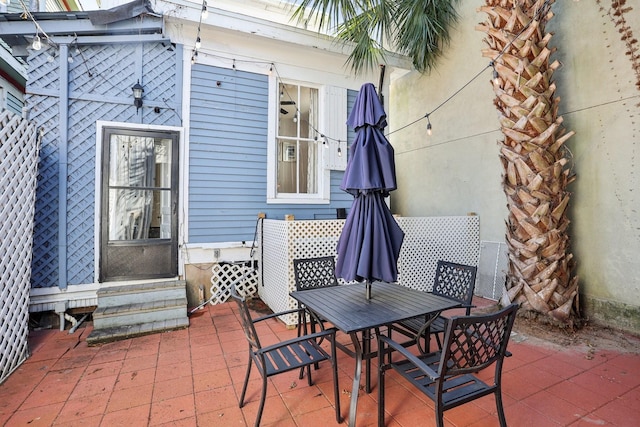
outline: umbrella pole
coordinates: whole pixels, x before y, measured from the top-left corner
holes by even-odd
[[[366,299],[369,300],[371,299],[371,281],[367,280],[366,283]]]

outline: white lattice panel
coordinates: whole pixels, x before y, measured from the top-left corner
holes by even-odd
[[[423,291],[431,291],[433,283],[437,261],[441,260],[463,264],[477,266],[479,253],[479,216],[452,216],[450,217],[398,217],[398,223],[405,233],[399,260],[399,275],[398,282],[402,285]]]
[[[15,114],[5,110],[0,113],[0,237],[0,251],[2,255],[0,268],[0,384],[28,357],[28,323],[31,268],[37,163],[39,149],[35,127]]]
[[[442,260],[478,266],[479,246],[479,216],[460,216],[458,217],[438,217],[398,218],[398,223],[406,234],[400,255],[398,284],[425,291],[431,290],[437,261]],[[335,255],[337,243],[345,220],[292,221],[264,220],[261,246],[263,251],[263,284],[259,288],[259,294],[263,301],[274,311],[281,311],[296,308],[297,304],[288,294],[295,289],[293,269],[293,259]],[[282,319],[288,325],[294,325],[298,319],[294,314]]]
[[[335,256],[337,243],[345,220],[284,221],[266,219],[263,223],[262,243],[263,257],[263,286],[259,286],[259,294],[262,300],[274,311],[282,311],[297,308],[297,302],[289,296],[289,292],[295,290],[295,284],[293,268],[293,259],[323,256]],[[297,321],[297,317],[294,313],[281,319],[288,325],[294,325]]]
[[[252,296],[257,293],[258,283],[258,276],[257,271],[252,266],[250,261],[245,263],[215,263],[212,267],[211,287],[210,290],[212,296],[211,303],[213,305],[226,302],[230,298],[231,286],[235,286],[241,296]]]

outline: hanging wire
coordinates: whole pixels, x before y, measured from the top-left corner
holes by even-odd
[[[37,21],[23,0],[19,0],[21,6],[23,10],[22,18],[29,18],[34,24],[36,28],[36,33],[32,42],[32,47],[36,50],[40,50],[42,46],[41,41],[40,34],[42,34],[47,41],[48,44],[52,46],[57,47],[57,45],[44,30]]]
[[[529,28],[532,23],[538,20],[543,13],[547,13],[550,6],[550,0],[546,0],[534,14],[532,18],[504,47],[489,64],[475,75],[465,84],[432,110],[428,112],[422,117],[417,119],[412,122],[386,134],[388,136],[404,129],[426,118],[428,122],[427,127],[428,134],[431,135],[432,127],[430,119],[431,115],[456,96],[464,89],[474,81],[489,68],[493,68],[493,81],[495,83],[499,76],[495,67],[496,61],[505,54],[507,50],[511,47],[516,40],[519,40],[520,35]]]

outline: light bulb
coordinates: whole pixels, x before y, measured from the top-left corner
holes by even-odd
[[[68,56],[67,61],[68,59],[68,63],[70,63],[70,64],[74,62],[74,60],[72,56]]]
[[[430,122],[427,125],[427,133],[430,137],[432,134],[432,126]]]
[[[209,13],[207,8],[206,3],[203,6],[201,14],[202,19],[205,20],[208,18]]]
[[[339,145],[337,152],[339,157],[343,156],[342,155],[342,151],[340,146]]]
[[[198,36],[195,43],[195,47],[196,49],[200,49],[201,47],[201,40],[200,36]]]
[[[41,41],[39,36],[36,33],[36,35],[33,39],[32,44],[32,48],[35,50],[40,50],[42,47]]]
[[[297,116],[297,112],[296,112],[293,117],[293,122],[296,123],[297,123],[298,119]]]

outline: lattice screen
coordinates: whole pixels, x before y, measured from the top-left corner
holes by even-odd
[[[399,268],[399,284],[423,291],[431,291],[436,268],[437,261],[441,260],[474,266],[478,266],[480,225],[478,216],[453,216],[449,217],[398,217],[398,223],[405,233],[398,264]]]
[[[296,308],[296,302],[288,294],[295,289],[292,259],[319,256],[336,255],[337,242],[345,220],[288,221],[264,220],[261,245],[262,251],[262,267],[263,282],[258,289],[259,296],[274,312]],[[471,265],[478,265],[479,247],[479,216],[457,216],[455,217],[442,217],[398,218],[398,223],[405,233],[405,238],[400,255],[399,264],[399,284],[421,290],[431,290],[437,260],[444,260]],[[282,319],[287,325],[293,325],[297,320],[294,314]]]
[[[335,256],[337,243],[345,220],[284,221],[272,220],[265,219],[262,225],[262,255],[263,281],[258,292],[262,300],[274,311],[281,311],[296,308],[298,304],[289,296],[289,292],[295,290],[295,284],[292,260],[296,258],[306,258],[318,256]],[[297,323],[297,316],[293,314],[282,319],[288,326]]]
[[[230,298],[230,286],[236,286],[239,294],[245,296],[252,296],[256,294],[258,289],[258,275],[257,270],[252,267],[251,262],[243,263],[224,263],[215,263],[212,268],[211,286],[210,291],[212,296],[211,303],[213,305],[225,302]]]
[[[28,326],[29,302],[35,197],[38,151],[37,131],[35,127],[15,114],[5,110],[0,113],[0,236],[0,251],[2,255],[0,266],[0,384],[28,357]]]

